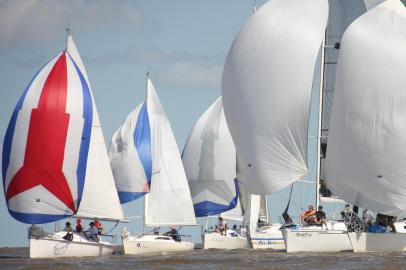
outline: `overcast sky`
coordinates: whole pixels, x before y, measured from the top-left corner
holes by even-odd
[[[48,61],[65,48],[65,29],[69,24],[74,39],[87,68],[106,140],[108,144],[113,133],[129,113],[145,98],[145,73],[151,68],[151,77],[171,124],[181,151],[189,132],[198,118],[220,94],[220,85],[222,69],[227,52],[239,29],[253,11],[253,0],[178,0],[174,1],[156,0],[133,1],[93,0],[82,1],[76,0],[0,0],[0,80],[2,84],[0,88],[0,142],[1,148],[6,129],[16,102],[35,73]],[[8,213],[2,191],[0,197],[0,246],[28,246],[26,225],[15,221]],[[314,198],[310,185],[299,189],[293,208],[298,211]],[[279,216],[285,205],[288,193],[286,190],[275,196],[270,209],[273,217]],[[130,216],[142,215],[142,203],[138,202],[124,207],[125,215]],[[135,220],[125,226],[140,232],[141,224],[140,220]],[[195,241],[199,241],[200,228],[188,229]],[[260,6],[265,0],[261,0],[256,2]],[[310,168],[314,167],[314,161],[310,161]],[[121,227],[116,232],[121,233]]]

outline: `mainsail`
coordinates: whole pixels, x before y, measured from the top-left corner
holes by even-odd
[[[160,225],[196,225],[196,221],[193,209],[193,205],[189,188],[178,147],[168,120],[150,79],[147,79],[147,96],[146,101],[150,118],[149,118],[151,130],[152,172],[151,184],[145,211],[145,225],[153,226]]]
[[[117,193],[104,139],[98,113],[90,85],[86,69],[81,58],[71,35],[68,33],[66,50],[75,62],[79,71],[83,74],[85,81],[89,87],[93,108],[93,121],[91,129],[91,136],[88,160],[86,171],[86,176],[80,208],[76,215],[81,217],[102,219],[107,220],[123,220],[124,217]]]
[[[403,146],[406,145],[406,112],[404,104],[406,103],[406,9],[399,0],[389,0],[374,8],[353,22],[346,31],[343,38],[337,71],[335,93],[326,163],[327,183],[333,192],[350,203],[382,213],[397,216],[406,216],[406,172],[404,168],[406,161],[406,152]]]
[[[316,60],[322,41],[327,23],[328,11],[328,3],[324,0],[274,0],[266,3],[251,17],[243,27],[234,42],[228,55],[223,72],[222,89],[224,109],[228,124],[242,162],[248,184],[245,189],[251,194],[270,194],[286,187],[307,174],[307,145],[311,90]]]
[[[84,196],[84,187],[89,148],[91,139],[92,113],[92,100],[89,86],[82,72],[69,54],[63,51],[42,68],[32,80],[17,103],[8,126],[4,140],[2,165],[5,196],[10,214],[16,219],[25,223],[34,224],[51,222],[75,214]]]
[[[241,217],[241,207],[236,208],[238,199],[238,190],[236,181],[236,150],[225,120],[221,96],[203,113],[196,123],[190,134],[183,151],[182,158],[190,188],[194,205],[195,215],[198,217],[214,215],[231,210],[225,217],[236,216]]]

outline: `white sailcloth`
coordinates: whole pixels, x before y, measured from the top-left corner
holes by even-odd
[[[133,110],[127,117],[124,122],[117,131],[113,135],[109,149],[109,156],[114,178],[120,201],[122,204],[130,202],[144,196],[149,190],[149,183],[151,179],[152,170],[151,151],[151,138],[149,126],[148,109],[144,101]]]
[[[151,133],[152,167],[152,175],[150,191],[146,198],[145,217],[145,225],[149,226],[170,225],[196,225],[196,221],[193,209],[193,205],[188,184],[177,144],[168,120],[150,79],[147,79],[147,96],[146,100],[148,109]]]
[[[236,150],[225,120],[221,96],[206,110],[198,120],[190,134],[183,151],[182,158],[190,188],[194,205],[195,215],[198,217],[214,215],[221,213],[224,218],[233,219],[242,219],[241,214],[241,208],[238,203],[238,197],[236,181]]]
[[[118,197],[111,169],[106,147],[94,98],[88,77],[87,72],[71,35],[67,36],[67,51],[75,62],[78,68],[84,76],[89,87],[93,102],[93,120],[87,165],[85,182],[84,187],[83,194],[79,209],[76,215],[81,217],[102,219],[109,220],[124,220],[124,215]]]
[[[328,15],[328,0],[274,0],[266,3],[250,18],[240,31],[231,48],[224,67],[222,85],[223,102],[226,119],[244,167],[247,181],[246,190],[252,194],[269,194],[284,188],[307,174],[307,146],[310,103],[313,75],[317,57],[325,31]]]
[[[399,216],[406,216],[406,172],[405,168],[406,160],[406,87],[406,9],[399,0],[389,0],[374,8],[353,22],[346,31],[343,37],[337,72],[335,93],[326,163],[327,183],[334,193],[347,202],[385,214]]]

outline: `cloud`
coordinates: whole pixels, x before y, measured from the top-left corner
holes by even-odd
[[[158,73],[157,79],[164,83],[177,87],[181,88],[198,89],[206,89],[213,90],[220,89],[221,83],[222,65],[218,64],[210,63],[212,64],[197,62],[177,62],[171,65],[163,71]]]
[[[87,58],[86,62],[90,64],[101,65],[105,65],[113,63],[124,63],[130,65],[140,65],[145,66],[158,64],[167,64],[181,61],[196,62],[218,62],[219,60],[224,58],[224,53],[208,54],[199,54],[184,52],[176,52],[178,51],[171,52],[165,51],[153,45],[146,46],[130,46],[124,49],[108,52],[103,52],[103,54]]]
[[[127,25],[135,29],[139,28],[143,20],[143,14],[133,1],[95,0],[71,0],[67,1],[63,0],[0,0],[0,48],[15,46],[22,44],[37,42],[43,43],[51,41],[60,36],[61,29],[65,29],[69,23],[73,29],[79,29],[85,31],[89,31],[97,29],[114,29],[123,25]]]
[[[130,46],[125,49],[106,53],[95,57],[85,58],[85,62],[90,65],[101,66],[107,66],[113,64],[123,64],[144,67],[146,71],[149,66],[152,67],[153,77],[161,82],[175,87],[187,89],[218,89],[220,85],[223,63],[225,56],[225,52],[219,52],[211,54],[200,54],[175,51],[169,52],[154,46],[146,46],[138,47]]]

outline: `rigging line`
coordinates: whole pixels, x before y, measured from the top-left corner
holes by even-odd
[[[108,231],[102,234],[108,234],[112,231],[118,226],[119,222],[120,221],[117,221],[114,226],[113,228],[112,228]]]

